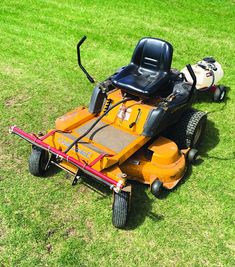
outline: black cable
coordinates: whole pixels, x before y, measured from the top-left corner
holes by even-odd
[[[120,104],[125,102],[131,100],[130,96],[129,98],[125,98],[118,102],[112,106],[99,117],[97,119],[90,127],[89,129],[85,131],[85,133],[80,136],[75,140],[74,139],[73,143],[63,152],[66,153],[77,143],[89,133],[97,124],[103,117],[107,115],[109,111],[110,111],[114,108]]]

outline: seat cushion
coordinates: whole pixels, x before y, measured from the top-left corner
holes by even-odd
[[[160,71],[153,73],[146,71],[135,66],[132,66],[128,65],[125,69],[118,74],[112,81],[115,86],[121,89],[130,94],[145,98],[158,95],[158,94],[161,90],[167,83],[169,79],[169,75],[166,72]]]

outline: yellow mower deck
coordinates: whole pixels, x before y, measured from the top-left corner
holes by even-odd
[[[81,161],[95,169],[102,172],[111,178],[117,181],[122,181],[124,185],[127,179],[133,179],[150,185],[156,179],[160,179],[166,188],[172,188],[182,177],[185,171],[185,157],[182,151],[180,151],[175,143],[164,137],[159,137],[148,146],[149,156],[144,156],[142,147],[151,139],[141,135],[145,123],[150,110],[157,105],[157,99],[152,105],[148,105],[131,100],[123,104],[119,105],[108,113],[91,131],[88,135],[80,140],[78,144],[71,149],[67,154]],[[96,115],[89,113],[87,108],[81,107],[64,115],[56,120],[56,129],[64,132],[57,132],[53,135],[47,138],[44,142],[57,149],[63,151],[76,139],[84,133],[93,123],[96,119]],[[118,102],[122,97],[120,90],[114,90],[107,96],[112,105]],[[64,160],[59,164],[73,173],[77,173],[77,168]],[[105,111],[105,105],[101,113]]]

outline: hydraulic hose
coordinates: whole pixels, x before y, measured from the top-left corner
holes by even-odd
[[[72,147],[76,144],[90,132],[98,123],[101,119],[105,116],[114,108],[122,103],[126,102],[132,99],[130,97],[126,97],[128,98],[125,98],[118,102],[112,106],[100,116],[96,119],[96,120],[90,127],[90,128],[86,130],[83,134],[73,141],[74,142],[70,144],[64,152],[65,153],[69,152]]]

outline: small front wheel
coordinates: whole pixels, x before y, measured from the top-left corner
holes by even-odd
[[[198,150],[196,149],[190,149],[187,156],[188,163],[194,164],[197,160],[198,158]]]
[[[128,217],[129,207],[130,193],[123,191],[122,191],[118,193],[114,193],[113,209],[112,214],[112,221],[113,225],[117,228],[124,228],[127,222]]]
[[[156,179],[151,185],[151,191],[153,195],[157,198],[159,198],[159,197],[161,193],[163,188],[163,184],[160,180]]]
[[[33,145],[31,154],[29,158],[29,171],[32,175],[37,176],[43,176],[44,172],[45,173],[49,158],[49,153],[46,151],[38,147],[34,146]]]

